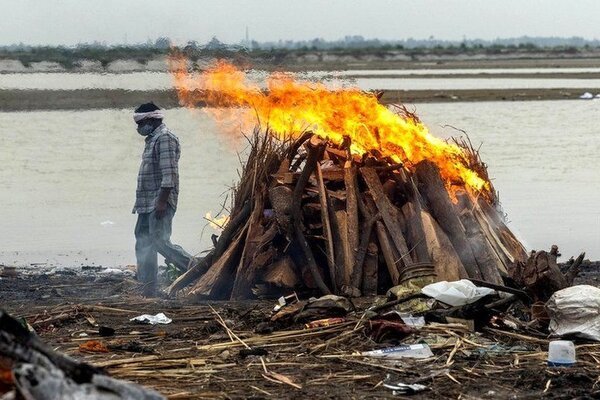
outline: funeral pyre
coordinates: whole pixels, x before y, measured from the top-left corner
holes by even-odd
[[[181,104],[190,107],[202,106],[221,120],[228,114],[245,124],[260,125],[249,138],[250,151],[234,193],[229,221],[210,252],[169,287],[171,294],[191,285],[186,292],[188,296],[218,299],[245,299],[305,290],[356,296],[377,294],[410,279],[447,280],[470,278],[497,284],[517,265],[523,265],[528,256],[523,246],[507,226],[493,186],[478,153],[468,140],[443,140],[432,136],[416,115],[403,106],[387,107],[379,103],[377,93],[366,93],[354,88],[332,90],[321,84],[298,81],[286,74],[273,74],[267,80],[266,89],[250,83],[243,72],[226,63],[220,63],[200,74],[189,73],[183,59],[173,59],[173,69]]]

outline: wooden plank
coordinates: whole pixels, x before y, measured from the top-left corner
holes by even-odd
[[[375,224],[378,241],[383,255],[392,281],[394,285],[398,285],[400,282],[400,257],[390,238],[385,226],[381,221],[377,221]]]
[[[235,267],[243,249],[243,245],[248,227],[248,223],[231,243],[227,249],[222,255],[197,282],[191,290],[189,294],[200,298],[224,299],[228,299],[233,282],[234,273],[233,268]]]
[[[433,163],[429,161],[421,161],[415,167],[415,174],[418,180],[418,189],[428,203],[431,214],[446,233],[463,264],[468,274],[468,278],[482,279],[482,275],[462,225],[452,203],[437,166]]]
[[[321,218],[323,226],[323,235],[325,238],[327,263],[329,268],[329,274],[333,291],[335,293],[337,293],[339,288],[337,287],[336,276],[336,267],[334,250],[333,237],[330,220],[327,196],[327,190],[324,184],[322,171],[319,164],[317,164],[317,177],[319,193],[319,198],[321,210]]]
[[[501,217],[498,211],[483,198],[478,198],[477,205],[483,214],[490,222],[491,227],[492,226],[496,228],[494,229],[505,248],[508,249],[514,261],[519,261],[524,262],[528,259],[528,255],[525,249],[521,243],[507,226]]]
[[[344,168],[344,180],[346,191],[346,197],[347,237],[346,236],[347,244],[345,247],[346,255],[344,259],[345,277],[347,284],[358,289],[359,286],[354,286],[352,280],[354,273],[354,269],[356,265],[356,254],[359,244],[359,213],[357,199],[358,194],[357,173],[356,167],[350,162],[346,162]],[[362,272],[357,270],[358,276],[362,277]]]
[[[343,210],[335,211],[335,217],[338,230],[336,236],[339,238],[334,242],[336,243],[335,250],[337,263],[336,278],[337,287],[341,288],[350,284],[351,277],[348,268],[346,268],[347,263],[345,259],[351,253],[349,247],[347,221],[347,213]]]
[[[363,274],[362,285],[362,294],[365,296],[373,296],[377,295],[378,281],[378,247],[373,237],[372,237],[367,249],[367,251],[364,262],[364,266],[362,270]]]
[[[482,230],[478,221],[471,210],[474,206],[468,194],[464,191],[459,191],[455,194],[458,200],[457,208],[459,210],[459,216],[462,223],[465,228],[465,232],[483,278],[485,281],[497,284],[503,284],[500,272],[503,268],[502,262],[490,245],[486,239],[484,231]]]
[[[409,201],[402,206],[401,210],[405,221],[407,245],[412,249],[412,257],[415,262],[431,262],[428,250],[422,223],[420,216],[420,207],[416,207],[413,201]]]
[[[500,240],[494,228],[490,225],[489,221],[482,213],[479,207],[477,205],[473,210],[473,214],[477,219],[481,228],[484,232],[486,238],[498,257],[502,263],[501,273],[508,274],[508,268],[510,264],[514,262],[513,257]]]
[[[278,287],[292,289],[299,283],[299,278],[296,272],[295,265],[290,256],[285,256],[285,257],[275,262],[267,267],[263,277],[264,282]]]
[[[380,180],[375,170],[370,167],[362,167],[360,171],[367,184],[371,195],[386,227],[389,232],[389,235],[396,249],[400,255],[401,261],[401,265],[406,266],[412,265],[412,261],[399,221],[397,208],[391,202],[385,194]]]
[[[429,248],[431,260],[434,266],[438,281],[453,281],[469,277],[459,257],[447,236],[430,214],[421,210],[421,217],[428,250]]]

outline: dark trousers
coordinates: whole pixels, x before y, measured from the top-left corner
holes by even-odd
[[[136,243],[135,247],[137,262],[137,279],[147,284],[147,291],[150,292],[156,289],[157,285],[157,279],[158,265],[157,252],[164,256],[167,264],[172,263],[180,269],[186,270],[190,263],[192,256],[181,247],[171,243],[170,238],[172,230],[172,222],[175,212],[173,208],[169,206],[165,214],[161,219],[157,219],[154,212],[148,213],[138,214],[138,218],[135,228],[135,233]]]

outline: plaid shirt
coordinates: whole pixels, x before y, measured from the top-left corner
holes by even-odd
[[[172,188],[168,201],[169,205],[176,209],[178,197],[179,185],[178,163],[180,156],[180,145],[178,139],[163,123],[147,136],[137,181],[136,201],[132,212],[140,214],[152,212],[155,207],[155,203],[159,195],[161,188]]]

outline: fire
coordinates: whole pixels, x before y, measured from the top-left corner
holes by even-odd
[[[488,188],[488,182],[467,166],[464,161],[464,149],[430,134],[426,126],[419,122],[402,116],[380,103],[374,94],[364,92],[357,88],[329,89],[324,84],[301,81],[283,73],[273,73],[266,80],[266,90],[249,81],[245,73],[234,66],[222,61],[200,74],[188,73],[184,58],[173,58],[171,65],[180,101],[183,105],[193,107],[202,102],[210,107],[229,107],[244,124],[254,125],[258,123],[269,127],[270,131],[282,138],[299,136],[308,129],[319,136],[339,144],[348,136],[351,140],[351,152],[361,155],[374,149],[397,162],[402,162],[409,166],[424,160],[430,160],[437,164],[448,186],[454,185],[467,186],[476,191]]]

